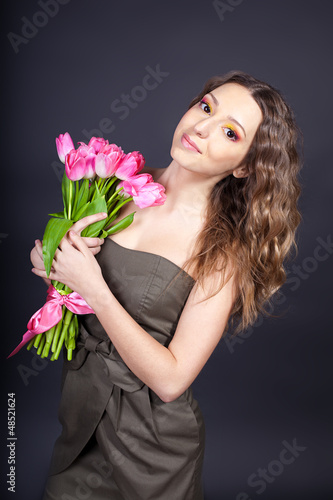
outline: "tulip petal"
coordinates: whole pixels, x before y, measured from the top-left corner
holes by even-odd
[[[119,163],[115,172],[116,177],[120,178],[118,179],[126,180],[130,177],[134,176],[137,172],[138,168],[138,165],[135,156],[134,156],[130,153],[126,155],[124,155],[124,156]]]
[[[98,153],[109,144],[108,141],[102,138],[92,137],[89,142],[88,145],[88,146],[93,148],[96,155]]]
[[[112,174],[112,164],[109,157],[102,153],[100,153],[96,156],[95,167],[95,171],[98,176],[102,178],[106,178],[111,176]]]
[[[56,145],[59,158],[62,163],[65,163],[65,158],[68,153],[73,150],[74,150],[74,145],[72,140],[68,132],[64,133],[66,134],[60,134],[58,138],[56,138]]]
[[[65,166],[66,174],[69,179],[73,181],[76,181],[81,179],[85,177],[86,167],[86,162],[85,158],[81,157],[78,158],[73,164],[70,169],[67,160],[68,157],[66,157],[66,162]]]
[[[89,154],[85,159],[86,168],[85,173],[83,177],[86,179],[92,179],[94,176],[95,178],[95,167],[96,155],[94,154]]]

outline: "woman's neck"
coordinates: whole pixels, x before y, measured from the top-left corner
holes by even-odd
[[[200,173],[194,172],[187,169],[178,164],[174,159],[169,166],[164,169],[162,174],[158,176],[157,181],[164,186],[167,197],[166,201],[163,206],[165,212],[187,212],[189,216],[198,217],[203,219],[211,189],[216,184],[217,180],[210,177],[206,177]]]

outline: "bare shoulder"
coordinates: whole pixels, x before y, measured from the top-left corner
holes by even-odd
[[[197,281],[192,289],[187,301],[185,308],[191,314],[196,310],[195,314],[199,314],[210,311],[211,312],[216,324],[218,318],[220,318],[222,323],[226,323],[228,315],[231,311],[237,297],[237,288],[236,284],[235,273],[231,271],[231,267],[227,266],[225,274],[223,277],[224,281],[221,288],[222,273],[217,271],[206,275],[201,285]],[[220,288],[220,290],[216,293],[215,292]],[[222,324],[219,325],[221,328]]]
[[[156,168],[145,166],[144,167],[139,173],[140,174],[148,173],[148,174],[152,175],[154,181],[157,182],[157,180],[162,174],[166,169],[167,168]]]

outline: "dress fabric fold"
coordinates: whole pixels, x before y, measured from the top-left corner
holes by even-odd
[[[44,493],[43,500],[86,498],[126,500],[203,500],[202,471],[205,443],[205,427],[202,413],[190,387],[174,401],[165,403],[126,366],[95,314],[80,315],[80,333],[72,361],[64,359],[61,386],[62,391],[58,415],[63,430],[55,443]],[[168,259],[152,253],[128,249],[107,238],[96,257],[107,284],[119,302],[140,326],[165,347],[170,343],[189,294],[195,282],[193,278]]]

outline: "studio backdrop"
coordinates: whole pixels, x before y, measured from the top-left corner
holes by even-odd
[[[297,233],[299,252],[287,265],[287,280],[271,309],[272,318],[259,317],[255,325],[236,338],[225,335],[193,385],[195,398],[199,401],[206,422],[206,451],[204,467],[205,499],[212,500],[330,499],[333,493],[332,466],[332,275],[333,265],[332,200],[333,171],[332,164],[332,2],[305,0],[171,0],[160,2],[149,0],[128,1],[98,0],[6,0],[1,4],[2,44],[1,169],[2,175],[0,245],[2,268],[2,362],[3,378],[1,402],[2,436],[1,498],[39,500],[42,494],[54,442],[61,430],[57,417],[62,359],[55,362],[43,360],[24,348],[10,359],[6,359],[25,333],[29,317],[45,303],[47,285],[31,272],[30,253],[36,238],[41,239],[49,214],[61,210],[61,182],[63,167],[57,156],[54,138],[68,131],[75,142],[88,141],[91,136],[101,136],[129,151],[139,150],[145,157],[147,166],[161,168],[169,165],[173,132],[192,99],[199,93],[207,79],[234,69],[245,71],[279,89],[293,109],[304,138],[304,164],[300,178],[302,193],[299,204],[302,220]],[[86,498],[94,498],[93,486],[87,483]]]

